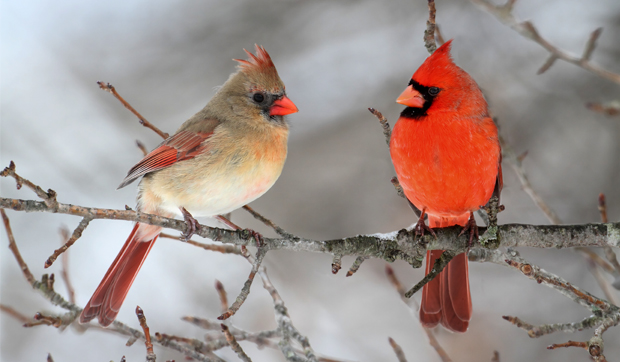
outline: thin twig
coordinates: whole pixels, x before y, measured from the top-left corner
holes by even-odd
[[[144,333],[146,350],[147,351],[146,360],[150,362],[156,362],[156,356],[153,350],[153,345],[151,341],[151,338],[148,325],[147,324],[146,318],[142,309],[137,305],[135,312],[137,316]]]
[[[429,12],[429,16],[426,25],[428,26],[424,32],[424,36],[423,38],[427,51],[431,54],[437,49],[436,40],[435,42],[436,25],[435,21],[436,13],[435,3],[434,0],[427,0],[428,4]]]
[[[519,179],[523,189],[543,212],[550,222],[557,225],[562,223],[562,222],[555,212],[538,194],[533,188],[522,165],[523,157],[517,156],[510,145],[500,136],[500,143],[502,151],[503,159],[507,161],[513,169]]]
[[[9,248],[13,254],[16,259],[21,270],[29,284],[33,285],[36,281],[22,257],[16,245],[14,236],[11,228],[9,219],[4,210],[5,209],[0,209],[0,210],[9,242]]]
[[[129,110],[136,116],[139,118],[140,124],[146,127],[151,129],[164,139],[166,139],[170,136],[166,133],[160,130],[155,126],[149,122],[141,115],[126,101],[118,94],[114,87],[109,83],[105,83],[101,81],[97,81],[97,83],[101,89],[110,93],[116,98]]]
[[[235,314],[248,297],[252,283],[257,272],[263,259],[266,254],[267,250],[266,248],[258,248],[256,256],[254,261],[252,264],[252,268],[250,273],[239,295],[236,299],[234,303],[223,314],[218,317],[219,320],[224,320],[229,318]]]
[[[46,205],[51,209],[53,209],[57,206],[56,193],[54,190],[50,189],[46,192],[40,187],[27,180],[16,174],[16,167],[14,162],[11,160],[9,166],[5,168],[1,173],[0,171],[0,177],[13,177],[16,182],[17,189],[20,190],[23,185],[25,185],[36,193],[39,198],[43,199]]]
[[[367,258],[368,257],[357,257],[352,265],[346,275],[346,277],[349,277],[356,273],[358,269],[359,269],[361,265]]]
[[[61,276],[66,286],[69,300],[69,302],[75,304],[75,291],[74,289],[68,273],[69,267],[69,260],[68,253],[62,253],[62,261]],[[60,228],[61,241],[64,245],[70,238],[69,234],[69,230],[65,227]]]
[[[287,232],[283,229],[259,213],[249,206],[246,205],[242,207],[247,211],[254,217],[273,229],[279,235],[285,238],[292,239],[299,239],[295,236]]]
[[[220,299],[222,313],[226,312],[228,308],[228,305],[227,294],[223,284],[218,280],[216,278],[215,283],[215,287],[217,291],[218,295]]]
[[[609,116],[615,116],[620,115],[620,101],[616,100],[605,103],[600,103],[592,102],[586,103],[586,107],[594,112],[603,114]]]
[[[418,313],[419,307],[418,303],[416,302],[414,298],[408,298],[405,296],[406,290],[400,282],[390,265],[386,263],[385,271],[388,278],[397,291],[402,300],[410,309],[415,318],[419,321]],[[442,362],[452,362],[452,360],[447,353],[439,343],[432,330],[421,325],[420,325],[426,334],[430,344],[436,351]]]
[[[199,247],[206,250],[213,251],[225,254],[231,254],[242,255],[241,251],[239,247],[232,245],[227,245],[207,244],[195,241],[191,239],[184,242],[185,243]],[[179,241],[179,237],[165,233],[161,233],[159,238],[166,238],[175,240]]]
[[[498,351],[494,351],[493,354],[493,358],[492,356],[491,362],[500,362],[500,358],[499,353]]]
[[[81,220],[79,224],[74,231],[71,236],[62,247],[54,251],[54,252],[46,261],[44,267],[48,268],[54,263],[58,256],[64,253],[81,237],[83,232],[89,224],[94,218],[87,216]]]
[[[6,313],[16,319],[22,323],[30,323],[34,320],[32,318],[27,316],[23,314],[11,307],[3,304],[0,304],[0,309],[1,311]]]
[[[389,336],[388,340],[397,357],[399,362],[407,362],[406,356],[405,355],[401,347],[390,337]]]
[[[148,151],[146,147],[141,141],[137,140],[136,139],[136,144],[139,149],[140,149],[144,156],[146,156],[148,155]]]
[[[577,323],[570,323],[534,326],[515,317],[503,317],[508,321],[527,331],[530,337],[537,337],[558,331],[566,331],[571,332],[588,328],[596,328],[593,338],[586,342],[571,342],[564,344],[551,345],[551,349],[566,346],[584,346],[595,359],[599,361],[604,360],[602,335],[609,327],[620,325],[620,307],[598,298],[537,266],[530,264],[520,257],[516,251],[510,249],[507,254],[497,250],[486,250],[478,249],[470,259],[492,262],[501,265],[506,265],[521,271],[524,275],[540,284],[553,288],[570,299],[588,309],[594,315]]]
[[[258,272],[263,282],[263,286],[270,294],[274,303],[274,309],[276,313],[276,321],[278,324],[278,329],[282,334],[282,339],[279,345],[282,352],[287,359],[291,361],[302,361],[317,362],[317,358],[313,350],[310,345],[308,338],[300,334],[298,330],[293,325],[289,315],[282,299],[270,280],[264,267],[261,267]],[[291,344],[291,339],[295,340],[301,344],[306,359],[293,358],[296,356],[295,351]]]
[[[405,297],[409,298],[437,276],[457,254],[452,251],[447,250],[442,253],[440,258],[435,260],[433,267],[429,273],[419,282],[415,286],[405,293]]]
[[[557,58],[580,67],[593,73],[598,76],[616,83],[620,84],[620,75],[604,69],[590,62],[590,58],[595,48],[596,42],[601,32],[601,28],[597,29],[592,32],[581,57],[570,54],[554,46],[541,36],[538,31],[532,23],[528,21],[522,22],[516,18],[512,12],[514,0],[509,0],[505,5],[497,6],[491,3],[487,0],[470,0],[489,13],[493,15],[502,23],[510,27],[521,35],[537,43],[550,53],[552,58]],[[553,61],[550,58],[539,72],[548,69]]]
[[[251,362],[251,360],[243,350],[239,344],[236,340],[234,335],[230,332],[229,328],[224,324],[221,324],[221,328],[226,337],[226,340],[232,349],[242,361],[247,362]]]
[[[336,254],[334,254],[332,264],[332,272],[333,274],[337,274],[341,268],[342,266],[342,255]]]
[[[369,111],[379,120],[380,124],[382,127],[386,142],[388,146],[390,145],[391,133],[390,125],[389,124],[387,118],[383,116],[381,112],[380,112],[374,108],[368,108]]]

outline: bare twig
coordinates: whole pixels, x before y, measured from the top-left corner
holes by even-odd
[[[246,299],[249,294],[251,286],[253,282],[254,278],[267,251],[267,248],[258,248],[256,256],[254,261],[252,264],[252,268],[250,273],[239,295],[234,302],[227,311],[218,317],[219,320],[224,320],[229,318],[235,314],[239,309]],[[249,253],[248,256],[244,255],[248,259]]]
[[[75,291],[74,289],[68,273],[69,267],[68,253],[62,253],[62,263],[61,276],[66,286],[69,300],[69,302],[75,304]],[[64,245],[70,238],[69,234],[69,230],[65,227],[60,228],[61,241]]]
[[[385,270],[388,277],[391,283],[395,288],[400,296],[402,301],[408,306],[409,306],[411,311],[415,318],[419,321],[418,312],[419,306],[413,297],[410,299],[405,296],[406,291],[403,286],[400,282],[391,266],[387,263]],[[428,337],[429,343],[435,350],[440,358],[442,362],[452,362],[452,360],[447,353],[439,343],[432,330],[421,325],[422,328]]]
[[[603,292],[608,301],[616,305],[620,305],[620,301],[616,293],[612,288],[612,286],[606,278],[602,275],[598,266],[593,260],[589,260],[588,268],[597,281]]]
[[[498,351],[494,351],[493,356],[491,360],[491,362],[500,362],[499,352]]]
[[[451,250],[447,250],[442,253],[440,258],[436,260],[430,272],[419,282],[411,289],[405,293],[405,297],[409,298],[437,276],[457,254]]]
[[[427,0],[429,9],[429,16],[426,25],[428,26],[424,32],[424,36],[423,39],[427,50],[431,55],[435,51],[437,47],[435,39],[436,27],[435,19],[436,15],[436,11],[435,4],[434,0]]]
[[[369,258],[365,257],[357,257],[352,265],[346,275],[346,277],[349,277],[356,273],[357,271],[360,267],[363,262],[367,259]]]
[[[64,253],[70,247],[81,237],[83,232],[89,224],[93,219],[93,218],[89,216],[85,216],[80,222],[74,231],[71,236],[62,247],[54,251],[54,253],[49,257],[45,263],[44,267],[48,268],[54,263],[58,256]]]
[[[512,14],[512,10],[515,0],[509,0],[504,6],[497,6],[491,3],[487,0],[470,0],[489,13],[493,15],[502,23],[510,27],[521,35],[537,43],[550,53],[551,57],[539,71],[541,73],[548,69],[555,60],[559,59],[578,66],[595,74],[598,76],[616,83],[620,84],[620,75],[604,69],[597,65],[591,63],[590,58],[595,48],[596,42],[601,33],[602,29],[600,28],[593,31],[585,47],[581,57],[570,54],[554,46],[541,36],[538,31],[532,23],[528,21],[521,22]]]
[[[603,114],[609,116],[615,116],[620,115],[620,101],[616,100],[606,103],[598,103],[594,102],[586,103],[586,107],[594,112]]]
[[[595,359],[599,361],[604,360],[602,335],[609,327],[620,325],[620,308],[604,300],[600,299],[581,289],[569,283],[563,279],[523,260],[515,250],[504,253],[498,250],[486,250],[478,249],[474,258],[480,261],[489,261],[501,265],[507,265],[520,271],[529,278],[558,291],[562,294],[591,311],[594,315],[577,323],[570,323],[549,325],[533,326],[515,317],[503,317],[508,321],[527,331],[530,337],[537,337],[558,331],[572,332],[586,328],[596,328],[593,338],[586,342],[572,342],[550,346],[554,348],[565,346],[584,346]]]
[[[227,245],[207,244],[195,241],[191,239],[184,242],[185,243],[199,247],[206,250],[218,252],[226,254],[233,254],[242,255],[241,251],[239,247],[232,245]],[[167,238],[179,241],[179,237],[165,233],[161,233],[159,238]]]
[[[236,340],[234,335],[230,332],[229,328],[224,324],[221,324],[221,328],[226,337],[226,339],[228,343],[232,349],[242,361],[247,362],[251,362],[251,360],[243,350],[239,344]]]
[[[406,198],[404,191],[398,180],[396,176],[394,176],[390,180],[394,187],[398,195],[403,198]]]
[[[616,289],[620,289],[620,264],[618,261],[616,254],[611,247],[605,246],[603,248],[605,255],[607,259],[611,265],[613,271],[609,271],[615,278],[613,285]],[[608,221],[606,201],[605,195],[602,192],[599,196],[598,203],[599,210],[601,215],[601,219],[603,223],[607,223]]]
[[[391,137],[391,131],[390,126],[386,117],[383,116],[381,112],[380,112],[374,108],[368,108],[369,111],[376,117],[377,117],[383,130],[383,133],[385,137],[387,145],[389,146]]]
[[[278,226],[270,220],[254,210],[254,209],[247,205],[242,207],[247,211],[254,217],[273,229],[277,234],[281,236],[292,240],[298,238],[293,235],[285,231],[285,230]]]
[[[54,190],[50,189],[46,192],[40,187],[27,180],[16,174],[16,167],[13,161],[10,161],[9,166],[4,169],[0,174],[1,177],[14,177],[18,191],[24,185],[25,185],[36,193],[39,198],[43,199],[45,203],[50,209],[54,209],[57,205],[56,197],[57,195]]]
[[[538,194],[532,187],[522,165],[523,158],[516,155],[511,146],[500,136],[500,142],[503,158],[505,160],[510,164],[520,181],[523,189],[543,212],[550,222],[557,225],[562,223],[560,219],[554,211]]]
[[[140,149],[144,156],[146,156],[148,155],[148,151],[146,147],[141,141],[137,140],[136,139],[136,144],[139,149]]]
[[[222,313],[226,312],[228,308],[228,305],[227,294],[223,284],[218,280],[216,278],[215,283],[215,287],[218,293],[220,300]]]
[[[4,210],[5,209],[0,209],[0,213],[2,217],[7,235],[9,242],[9,248],[13,254],[17,261],[20,268],[26,279],[32,286],[36,281],[22,257],[17,247],[12,230],[10,226],[10,222]]]
[[[258,270],[262,280],[264,288],[270,293],[274,303],[274,309],[276,313],[276,321],[278,324],[278,329],[282,334],[282,339],[279,345],[282,352],[287,359],[291,361],[300,361],[317,362],[317,358],[313,350],[310,345],[308,338],[300,334],[298,330],[293,325],[284,303],[279,294],[269,279],[264,266]],[[306,359],[295,358],[296,356],[295,351],[291,344],[291,339],[295,340],[301,344]]]
[[[397,357],[399,362],[407,362],[406,356],[405,355],[401,347],[390,337],[389,336],[388,340]]]
[[[0,304],[0,309],[1,311],[6,313],[16,319],[22,323],[30,323],[34,320],[32,318],[27,316],[23,314],[11,307],[3,304]]]
[[[333,274],[337,274],[341,268],[342,266],[342,256],[338,254],[334,254],[332,264],[332,272]]]
[[[135,312],[137,316],[144,333],[146,350],[147,352],[146,359],[148,362],[152,362],[156,361],[156,356],[153,350],[153,345],[151,341],[151,338],[148,325],[147,324],[146,318],[142,309],[137,305]]]
[[[139,118],[140,124],[146,127],[151,129],[164,139],[166,139],[170,136],[166,133],[160,130],[155,126],[149,122],[141,115],[126,101],[118,94],[114,87],[109,83],[105,83],[101,81],[97,81],[97,83],[101,89],[106,91],[112,94],[116,98],[129,110]]]

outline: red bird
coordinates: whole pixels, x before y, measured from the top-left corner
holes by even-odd
[[[297,111],[296,107],[286,95],[284,86],[269,55],[264,48],[256,46],[256,56],[247,51],[249,60],[239,60],[238,72],[233,73],[205,107],[184,123],[179,129],[132,168],[119,187],[123,187],[143,176],[139,186],[137,211],[169,217],[177,214],[184,215],[190,231],[197,226],[192,216],[213,216],[225,214],[254,200],[266,192],[275,182],[281,173],[287,154],[288,125],[283,116]],[[163,228],[146,224],[136,223],[129,237],[81,314],[80,322],[85,323],[97,317],[101,325],[106,326],[113,322],[140,268]],[[184,238],[191,238],[191,231]]]
[[[433,228],[457,225],[463,226],[463,232],[470,230],[470,243],[477,231],[473,212],[477,210],[495,194],[499,197],[502,186],[501,155],[497,129],[488,112],[488,106],[476,82],[464,71],[454,64],[450,56],[450,40],[429,56],[413,75],[406,90],[398,97],[397,102],[407,106],[396,123],[391,136],[390,147],[391,157],[400,183],[408,200],[420,217],[415,230],[423,235],[425,229],[431,231],[424,223],[424,216],[428,214],[429,226]],[[425,286],[423,290],[420,312],[421,323],[426,327],[434,327],[439,323],[453,331],[463,332],[467,330],[472,312],[466,252],[456,256],[437,277]],[[426,271],[427,275],[443,250],[427,251]]]

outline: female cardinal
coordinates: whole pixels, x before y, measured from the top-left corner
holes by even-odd
[[[450,40],[429,56],[413,75],[405,91],[398,97],[397,102],[407,106],[395,125],[391,137],[390,148],[391,156],[399,181],[408,200],[419,215],[416,232],[423,234],[425,229],[431,231],[424,223],[424,216],[428,215],[430,227],[464,226],[463,231],[470,230],[470,244],[477,231],[473,212],[486,204],[493,194],[499,196],[502,186],[501,158],[497,127],[489,116],[487,104],[481,91],[473,79],[464,71],[454,64],[450,56]],[[433,327],[440,323],[450,330],[462,332],[467,330],[472,310],[466,252],[456,256],[437,277],[426,285],[423,290],[420,312],[420,320],[425,327]],[[426,271],[427,275],[443,251],[427,251]]]
[[[168,217],[178,214],[184,215],[190,229],[197,224],[190,214],[197,216],[214,216],[227,213],[252,201],[264,194],[275,182],[281,173],[287,154],[288,125],[283,116],[299,111],[285,93],[285,88],[270,57],[263,47],[256,46],[256,56],[247,51],[249,60],[239,60],[238,71],[233,73],[205,107],[184,123],[175,133],[147,155],[129,171],[119,188],[126,186],[142,176],[137,199],[137,211]],[[121,250],[81,314],[80,323],[86,323],[97,316],[101,325],[106,326],[113,322],[141,266],[160,233],[161,227],[137,223]],[[184,237],[191,237],[191,232]]]

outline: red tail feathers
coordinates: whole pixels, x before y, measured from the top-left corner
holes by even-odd
[[[458,332],[466,332],[472,312],[472,307],[468,276],[468,262],[466,252],[456,256],[437,277],[427,284],[423,289],[420,313],[420,320],[423,326],[429,328],[433,327],[440,323],[448,329]],[[429,215],[429,227],[444,227],[456,225],[465,225],[469,218],[469,214],[456,218],[439,218]],[[430,272],[435,262],[444,251],[439,250],[427,251],[426,274]]]
[[[99,323],[103,326],[108,326],[114,321],[127,294],[144,261],[155,242],[159,234],[160,228],[153,229],[154,227],[138,223],[134,227],[123,247],[110,267],[88,303],[80,315],[80,323],[85,323],[98,316]]]

